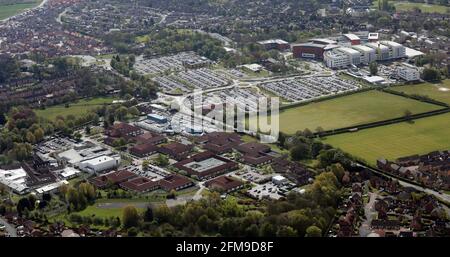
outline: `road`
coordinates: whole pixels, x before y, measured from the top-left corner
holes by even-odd
[[[11,236],[9,237],[17,237],[17,231],[15,227],[7,222],[6,220],[0,217],[0,224],[4,225],[5,227],[6,232]]]
[[[377,212],[374,210],[374,206],[377,195],[378,194],[370,192],[368,193],[369,197],[369,202],[365,205],[364,210],[365,216],[366,218],[362,223],[359,230],[360,236],[361,237],[366,237],[372,232],[370,228],[370,225],[373,218],[373,215]]]
[[[370,170],[375,173],[379,174],[392,179],[398,180],[401,186],[414,188],[415,189],[422,192],[432,195],[441,200],[450,204],[450,195],[444,193],[440,193],[434,190],[420,186],[411,183],[407,181],[403,180],[400,179],[385,173],[366,166],[361,164],[357,164],[359,167],[366,168]]]

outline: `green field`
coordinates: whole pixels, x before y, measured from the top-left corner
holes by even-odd
[[[417,95],[426,96],[435,100],[449,104],[450,104],[450,78],[441,83],[433,84],[429,83],[425,83],[416,85],[401,86],[392,88],[393,90],[411,95]]]
[[[419,8],[422,12],[434,13],[432,12],[439,13],[447,13],[450,9],[450,8],[445,6],[433,4],[417,3],[405,2],[402,1],[394,3],[394,7],[395,6],[397,11],[411,11],[415,8]]]
[[[100,208],[95,204],[91,206],[89,206],[85,209],[84,210],[77,213],[78,214],[82,216],[89,216],[93,217],[93,216],[102,218],[117,217],[121,218],[122,214],[123,208]],[[144,212],[144,208],[135,208],[140,212]],[[131,202],[130,205],[134,205]]]
[[[412,123],[405,122],[386,126],[363,130],[358,132],[342,134],[328,137],[323,141],[341,149],[353,155],[364,159],[373,165],[379,157],[391,159],[417,154],[424,154],[433,151],[450,149],[450,113],[417,120]]]
[[[2,20],[12,16],[18,14],[26,9],[32,8],[38,5],[39,5],[42,0],[33,0],[35,1],[30,1],[30,3],[20,3],[7,5],[5,4],[0,4],[0,20]]]
[[[423,12],[434,13],[448,13],[450,9],[450,7],[445,6],[436,4],[416,3],[405,1],[389,1],[389,3],[393,3],[396,9],[396,11],[411,11],[415,9],[413,8],[417,8],[419,9]],[[371,5],[375,8],[378,8],[378,1],[373,1],[373,5]]]
[[[386,93],[374,91],[369,91],[336,98],[320,102],[292,108],[281,111],[279,116],[280,126],[280,131],[289,134],[293,134],[297,131],[307,128],[313,131],[319,126],[326,130],[346,127],[384,120],[403,116],[406,110],[410,111],[414,114],[440,109],[441,107]],[[265,127],[262,127],[263,132]]]
[[[68,108],[65,107],[65,105],[58,105],[46,108],[45,110],[37,109],[35,111],[38,116],[51,120],[54,120],[60,115],[64,117],[71,114],[77,116],[85,113],[88,111],[98,107],[104,104],[108,104],[112,103],[116,99],[107,97],[99,97],[92,99],[83,99],[76,102],[70,104]]]

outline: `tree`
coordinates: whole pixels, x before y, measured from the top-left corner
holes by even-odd
[[[277,233],[277,237],[296,237],[297,235],[297,233],[292,227],[288,226],[282,226],[278,229]]]
[[[426,68],[423,70],[423,74],[422,76],[425,81],[431,81],[429,82],[439,81],[441,78],[438,70],[434,68]]]
[[[331,171],[336,177],[339,181],[342,181],[342,179],[345,173],[345,170],[340,163],[337,163],[333,164],[328,167],[329,171]]]
[[[150,165],[148,160],[144,160],[142,163],[142,169],[144,170],[148,170],[149,166]]]
[[[133,106],[129,108],[128,109],[128,113],[134,116],[139,116],[140,114],[139,110],[134,106]]]
[[[305,159],[309,158],[310,154],[310,150],[308,145],[300,142],[293,147],[291,148],[290,153],[292,159],[296,161]]]
[[[128,113],[128,109],[124,106],[119,107],[116,111],[116,116],[118,120],[123,121],[124,121]]]
[[[404,115],[405,118],[410,118],[412,114],[413,113],[409,110],[405,110]]]
[[[133,206],[126,206],[123,210],[122,218],[123,226],[128,229],[129,228],[133,227],[137,227],[139,223],[139,215],[137,209]]]
[[[149,205],[144,213],[144,214],[143,218],[145,222],[152,222],[154,220],[154,216],[152,207],[150,206]]]
[[[27,142],[32,143],[30,144],[34,144],[36,141],[34,134],[32,132],[28,131],[26,135],[26,138]]]
[[[322,230],[316,226],[312,225],[314,226],[309,226],[306,230],[306,237],[321,237],[322,235]]]
[[[25,197],[22,197],[18,202],[16,208],[19,215],[20,216],[21,216],[25,213],[26,209],[28,211],[34,209],[31,202],[30,202],[29,198]]]
[[[370,74],[373,76],[377,75],[378,71],[378,66],[376,62],[374,61],[375,62],[371,62],[369,65]]]
[[[39,127],[39,129],[38,127],[35,131],[34,129],[34,134],[35,140],[36,142],[40,142],[44,137],[44,135],[45,133],[43,129]]]
[[[162,154],[159,154],[155,160],[155,163],[159,166],[164,167],[168,165],[169,163],[169,159],[166,155]]]
[[[167,199],[175,199],[176,197],[176,191],[173,189],[171,190],[170,191],[167,195],[167,197],[166,195]]]

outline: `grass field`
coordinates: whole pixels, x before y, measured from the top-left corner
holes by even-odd
[[[397,11],[410,11],[414,9],[414,8],[418,8],[423,12],[434,13],[447,13],[450,9],[450,8],[445,6],[433,4],[417,3],[399,1],[399,2],[394,3],[394,7],[395,6]]]
[[[89,216],[93,217],[93,216],[102,218],[117,217],[121,218],[122,214],[123,208],[99,208],[96,203],[93,205],[88,207],[82,211],[78,212],[79,215],[84,216]],[[136,208],[139,212],[143,213],[145,209],[141,208]],[[133,206],[133,203],[128,204]]]
[[[393,3],[396,9],[396,11],[411,11],[415,8],[419,8],[422,12],[434,13],[432,12],[439,13],[447,13],[450,9],[450,8],[442,5],[432,4],[420,3],[416,3],[405,1],[389,1],[389,3]],[[378,1],[373,1],[373,6],[374,8],[378,8]]]
[[[328,137],[323,141],[341,149],[353,155],[364,159],[373,165],[379,157],[383,157],[389,159],[394,159],[415,154],[424,154],[433,151],[450,149],[450,113],[417,120],[413,123],[401,123],[359,131],[360,132],[342,134]]]
[[[450,78],[440,83],[436,84],[426,83],[416,85],[400,86],[391,89],[411,95],[419,95],[426,96],[435,100],[450,104]]]
[[[64,117],[71,114],[77,116],[102,105],[111,103],[117,99],[106,97],[100,97],[92,99],[83,99],[71,104],[67,109],[64,105],[58,105],[49,107],[44,110],[39,109],[35,111],[38,116],[43,117],[50,120],[54,120],[60,115]]]
[[[26,9],[32,8],[40,4],[42,0],[33,0],[35,1],[30,1],[30,3],[20,3],[8,5],[2,4],[0,4],[0,20],[2,20],[15,15],[18,14]]]
[[[415,114],[440,109],[441,107],[390,94],[377,91],[367,91],[320,102],[292,108],[281,111],[279,117],[280,127],[280,131],[289,134],[293,134],[297,131],[307,128],[313,131],[319,126],[326,130],[346,127],[394,118],[403,116],[406,110],[410,111]]]

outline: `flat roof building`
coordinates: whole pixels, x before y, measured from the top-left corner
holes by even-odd
[[[420,72],[418,67],[406,63],[402,63],[402,65],[398,66],[396,70],[396,74],[401,78],[409,82],[412,81],[416,81],[420,80]]]
[[[361,63],[366,64],[366,65],[376,61],[376,51],[373,49],[369,47],[362,45],[355,45],[351,47],[360,53],[360,57]]]
[[[100,156],[98,157],[82,161],[78,164],[78,167],[82,170],[91,173],[98,173],[113,169],[119,166],[120,162],[121,161],[120,156],[113,156],[115,157],[107,156]]]
[[[238,167],[237,163],[207,151],[195,155],[188,159],[186,159],[175,164],[174,167],[184,171],[189,175],[194,176],[201,180],[208,178],[214,177],[233,170],[237,169]]]
[[[391,59],[395,59],[402,58],[406,56],[406,51],[404,46],[396,42],[390,41],[380,41],[381,43],[389,48],[389,58]]]
[[[377,43],[373,42],[369,43],[368,42],[365,46],[369,47],[375,50],[376,51],[377,59],[377,60],[382,61],[387,60],[390,58],[389,51],[389,47],[378,42]]]
[[[361,40],[360,37],[354,34],[344,34],[341,39],[344,43],[348,43],[350,45],[357,45],[361,44]]]

